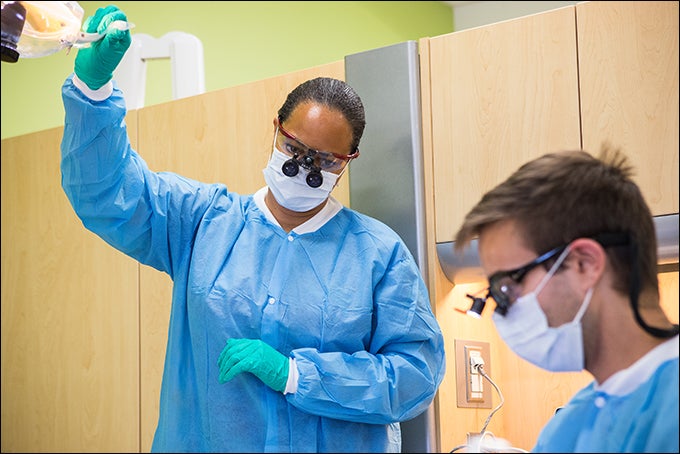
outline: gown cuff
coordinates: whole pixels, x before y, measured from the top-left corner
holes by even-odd
[[[298,384],[299,374],[296,364],[295,358],[291,357],[289,359],[289,373],[285,389],[283,393],[285,394],[294,393],[297,391]]]
[[[102,101],[110,97],[113,91],[113,83],[111,79],[103,86],[96,90],[90,89],[74,72],[73,79],[73,83],[85,96],[94,101]]]

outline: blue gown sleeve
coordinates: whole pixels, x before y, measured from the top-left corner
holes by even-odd
[[[324,352],[311,348],[296,349],[292,352],[300,374],[297,392],[286,395],[289,402],[304,411],[321,416],[354,422],[388,424],[412,419],[424,411],[432,401],[445,373],[445,360],[443,336],[431,310],[427,290],[416,265],[405,246],[400,244],[399,249],[374,291],[374,327],[369,349],[352,353],[340,352]]]
[[[113,95],[102,101],[94,101],[85,96],[74,84],[70,75],[61,88],[65,111],[65,121],[61,149],[62,188],[83,225],[114,247],[144,264],[152,266],[173,276],[173,270],[182,259],[181,255],[188,252],[196,225],[216,189],[174,174],[151,172],[144,161],[131,147],[125,123],[126,108],[122,94],[114,85]]]

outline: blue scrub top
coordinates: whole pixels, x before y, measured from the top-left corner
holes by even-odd
[[[400,422],[421,414],[432,401],[446,371],[443,336],[431,310],[427,289],[411,254],[397,234],[381,222],[344,207],[316,231],[302,234],[286,233],[258,208],[252,197],[232,193],[222,184],[203,184],[170,172],[153,172],[130,146],[124,121],[126,109],[119,89],[104,101],[94,101],[85,96],[68,78],[61,89],[66,113],[61,162],[63,189],[82,223],[114,247],[142,263],[167,273],[173,281],[172,305],[160,401],[160,413],[152,451],[287,452],[400,452],[401,446]],[[219,384],[218,358],[228,338],[258,338],[295,360],[300,374],[296,393],[285,394],[273,391],[254,376],[244,372],[225,384]]]
[[[600,386],[593,382],[577,393],[564,408],[558,411],[543,429],[532,452],[556,453],[561,452],[583,452],[652,453],[679,452],[679,380],[678,335],[657,347],[629,368],[614,375]]]

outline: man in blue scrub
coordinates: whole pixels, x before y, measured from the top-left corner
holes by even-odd
[[[678,423],[679,356],[678,325],[670,322],[660,305],[657,270],[657,246],[653,217],[639,189],[631,179],[632,169],[623,153],[604,145],[597,159],[584,151],[570,151],[548,154],[525,164],[506,180],[487,193],[467,215],[456,236],[456,248],[461,249],[477,235],[480,260],[489,281],[488,295],[497,303],[493,319],[499,334],[512,350],[527,361],[548,371],[589,371],[595,380],[578,393],[543,427],[533,452],[678,452]]]
[[[141,262],[167,273],[175,282],[160,402],[160,413],[152,451],[183,452],[401,452],[400,422],[416,417],[430,405],[443,378],[445,361],[442,333],[431,310],[427,289],[411,254],[397,235],[383,223],[342,206],[329,195],[351,160],[359,156],[359,143],[365,124],[363,103],[354,91],[342,81],[323,77],[307,81],[291,91],[274,120],[271,160],[263,172],[267,186],[252,195],[237,195],[221,184],[204,184],[169,173],[152,172],[130,145],[124,120],[126,110],[121,93],[112,82],[112,73],[131,43],[130,32],[115,29],[89,48],[78,50],[74,73],[63,83],[62,94],[66,113],[61,162],[63,189],[83,224],[113,246]],[[124,13],[114,6],[99,9],[85,24],[86,32],[101,32],[114,20],[126,20]]]

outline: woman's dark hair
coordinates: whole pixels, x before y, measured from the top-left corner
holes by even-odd
[[[327,106],[342,113],[346,120],[350,123],[353,133],[351,147],[353,153],[357,150],[365,127],[365,114],[363,104],[360,98],[353,88],[343,81],[337,79],[325,77],[318,77],[302,83],[289,93],[284,103],[278,111],[278,118],[281,123],[285,122],[296,107],[302,103],[309,101]]]

